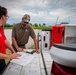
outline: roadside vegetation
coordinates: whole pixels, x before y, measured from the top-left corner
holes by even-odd
[[[32,24],[30,23],[31,26],[35,29],[42,29],[49,30],[47,29],[51,30],[52,26],[50,25],[46,25],[44,22],[41,26],[41,24],[36,24],[38,23]],[[5,26],[4,24],[4,29],[12,29],[14,24],[13,25],[7,24]]]
[[[32,24],[30,23],[31,26],[35,29],[40,29],[51,30],[52,29],[52,25],[46,25],[45,23],[41,24],[36,24],[38,23]],[[11,24],[13,25],[9,24],[4,25],[4,29],[12,29],[15,24],[16,23]],[[61,22],[60,25],[63,24],[70,24],[67,22]]]

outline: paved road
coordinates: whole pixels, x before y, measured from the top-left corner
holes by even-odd
[[[10,42],[10,44],[11,42],[12,44],[11,37],[12,30],[4,30],[5,34],[7,38]],[[31,37],[30,36],[27,46],[26,44],[26,48],[27,48],[31,47],[34,43]],[[37,37],[38,32],[37,28],[36,30],[34,30],[36,34]]]

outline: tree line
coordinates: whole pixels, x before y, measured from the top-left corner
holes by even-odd
[[[42,25],[40,24],[36,24],[38,23],[32,24],[30,23],[31,26],[35,29],[51,29],[53,27],[49,25],[49,26],[44,23]],[[12,29],[15,24],[14,22],[14,24],[10,25],[12,24],[5,24],[4,27],[6,29]]]
[[[36,26],[34,27],[41,26],[46,26],[46,24],[44,22],[42,25],[40,24],[35,23],[35,24],[30,23],[31,26]],[[14,27],[12,26],[16,24],[15,23],[13,24],[8,24],[8,23],[3,26],[5,27]]]

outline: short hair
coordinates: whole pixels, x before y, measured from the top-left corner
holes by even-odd
[[[0,6],[0,20],[3,15],[6,16],[7,12],[7,9],[4,7]]]

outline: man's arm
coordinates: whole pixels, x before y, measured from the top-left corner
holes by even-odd
[[[6,38],[5,43],[6,45],[9,50],[13,53],[15,53],[15,52],[10,43]]]
[[[33,39],[34,41],[35,48],[37,53],[40,53],[40,50],[38,48],[38,42],[36,38]]]
[[[18,46],[16,41],[15,38],[12,38],[12,42],[17,50],[20,51],[24,50]]]

